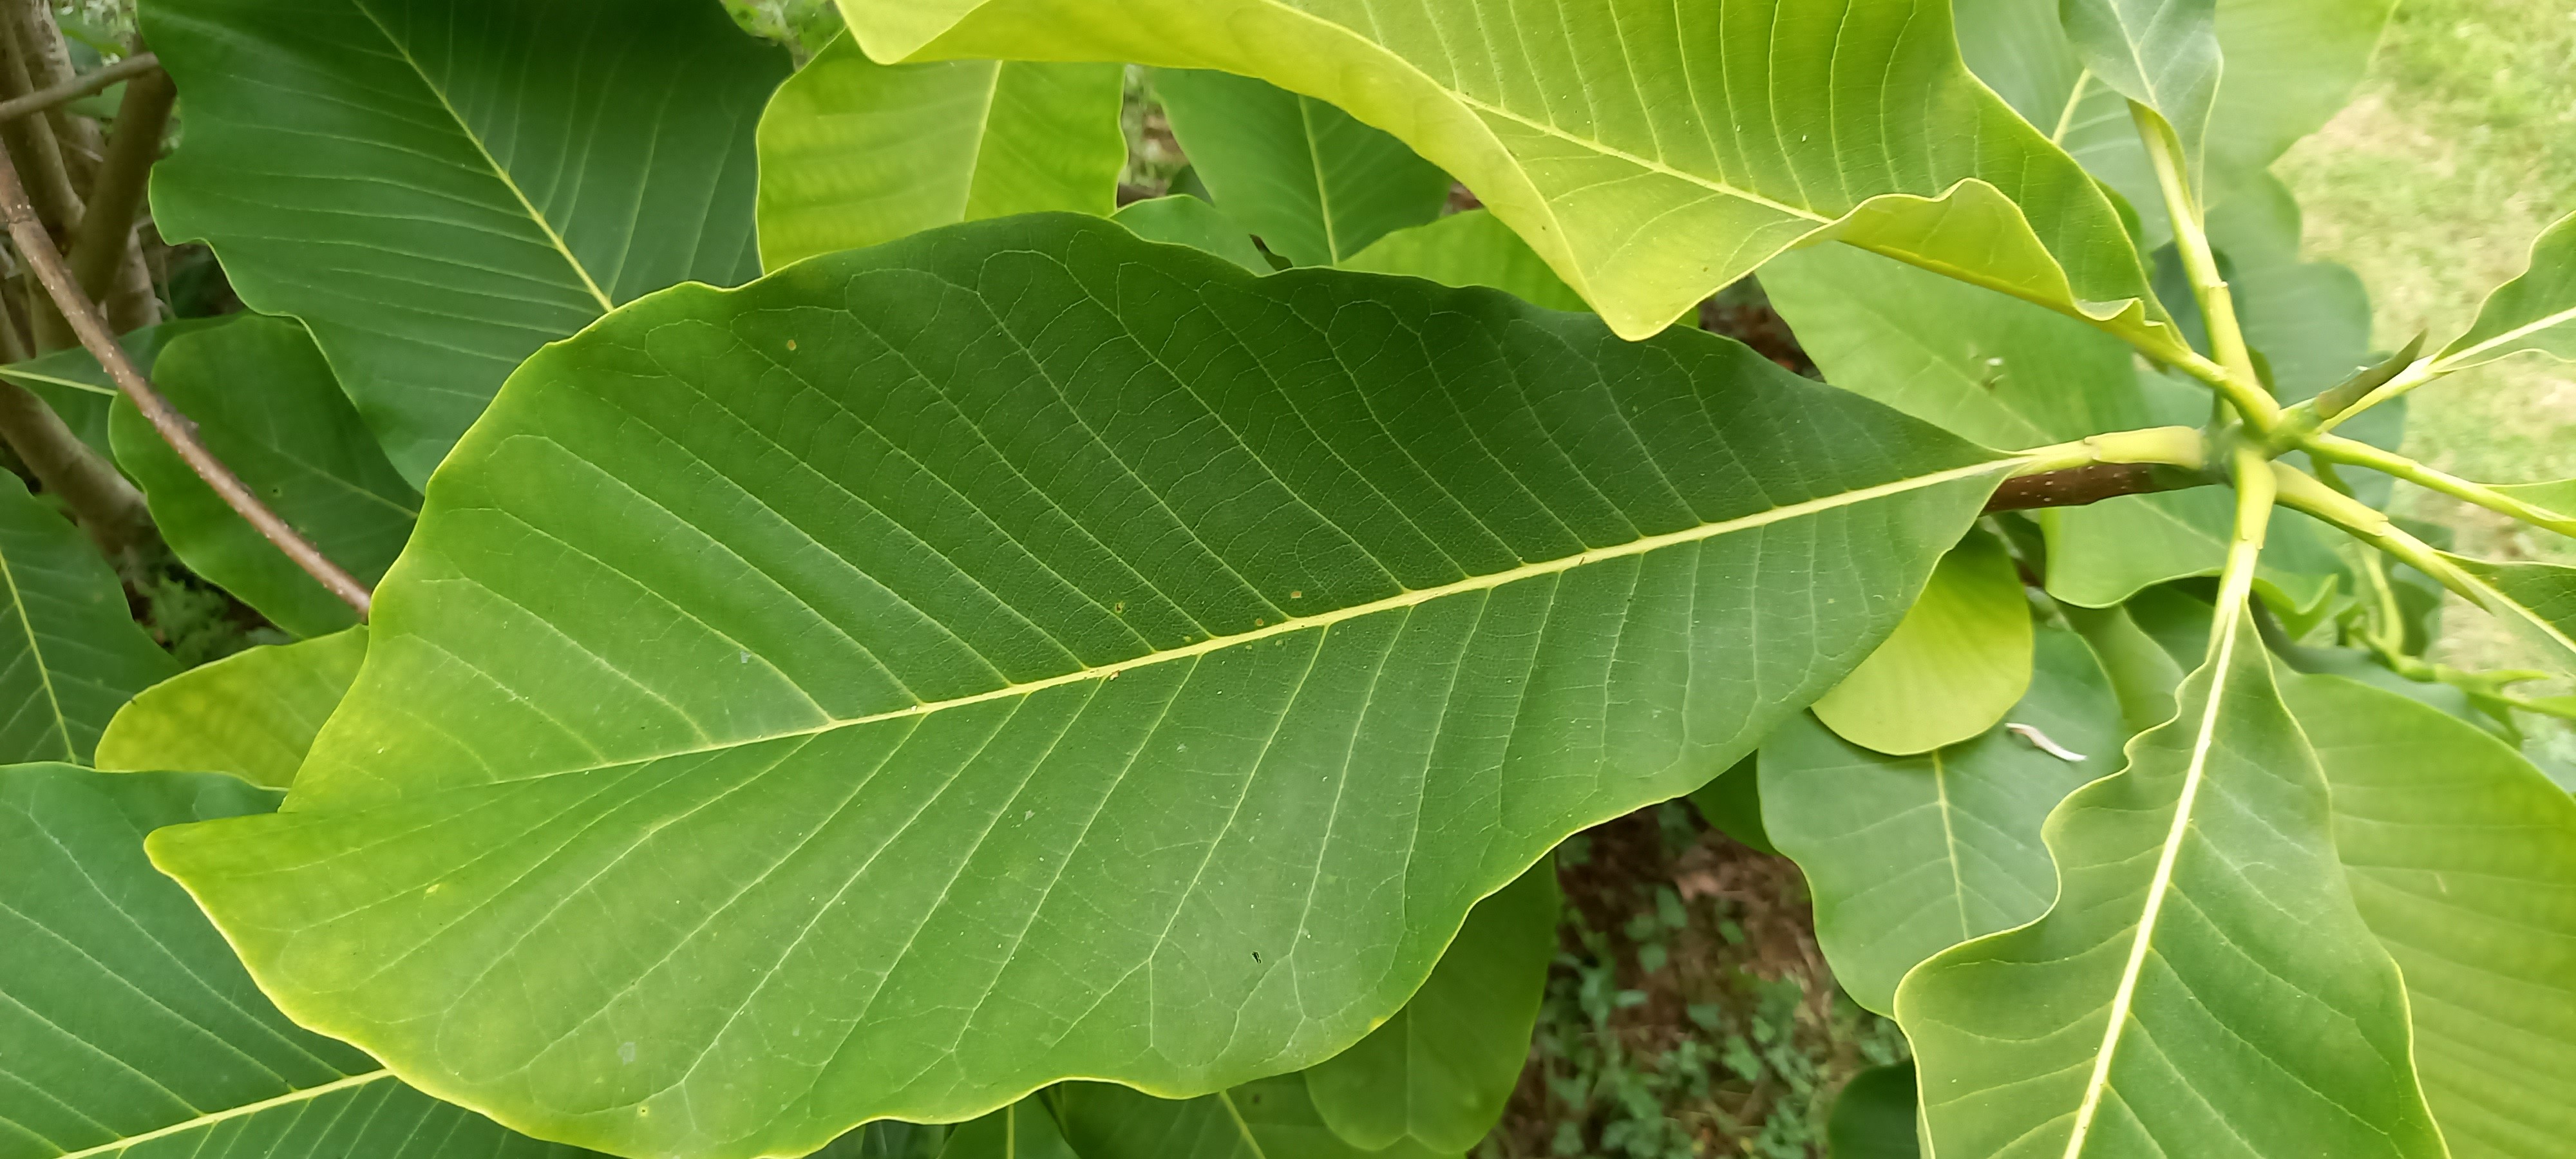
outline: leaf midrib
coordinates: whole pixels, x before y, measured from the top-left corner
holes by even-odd
[[[1711,522],[1504,570],[1302,617],[1293,617],[1247,631],[1034,680],[1006,684],[980,692],[853,717],[833,719],[814,726],[722,740],[715,743],[549,770],[529,779],[567,775],[716,752],[906,718],[1017,697],[1085,681],[1113,679],[1124,672],[1206,655],[1281,635],[1332,626],[1345,621],[1570,570],[1591,564],[1643,554],[2002,471],[2023,460],[2007,457],[1947,469],[1780,506],[1733,519]]]
[[[366,1085],[393,1076],[390,1070],[381,1068],[315,1086],[296,1090],[264,1100],[204,1114],[143,1133],[118,1139],[61,1155],[56,1159],[86,1159],[128,1151],[140,1145],[186,1132],[209,1128],[218,1123]]]
[[[495,177],[509,192],[597,303],[603,313],[615,310],[615,304],[571,250],[555,227],[535,205],[470,124],[455,107],[444,89],[423,68],[407,46],[360,0],[351,0],[351,7],[365,17],[428,90]]]
[[[6,590],[18,623],[28,642],[29,655],[41,683],[47,704],[51,706],[54,723],[53,732],[62,745],[65,760],[76,763],[80,760],[72,744],[68,718],[52,676],[52,671],[28,610],[25,590],[18,582],[5,550],[0,550],[0,590]]]

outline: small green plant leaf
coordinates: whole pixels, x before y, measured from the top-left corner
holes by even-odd
[[[1116,206],[1116,187],[1128,150],[1118,123],[1124,89],[1118,65],[964,61],[911,65],[878,65],[844,34],[776,90],[760,120],[758,221],[761,264],[771,270],[816,254],[871,246],[939,225],[1031,212],[1060,211],[1108,215]]]
[[[2412,1070],[2406,998],[2397,967],[2364,925],[2336,854],[2326,781],[2280,696],[2250,616],[2242,615],[2179,692],[2180,717],[2131,741],[2127,770],[2070,794],[2042,830],[2058,869],[2059,897],[2042,919],[1956,947],[1920,964],[1899,987],[1898,1016],[1915,1046],[1929,1136],[1937,1152],[2098,1157],[2194,1154],[2440,1157],[2445,1152]]]
[[[1470,187],[1624,337],[1648,336],[1779,252],[1807,240],[1839,239],[2095,320],[2152,350],[2181,355],[2117,211],[2088,175],[1965,71],[1943,0],[1872,0],[1856,8],[1772,0],[1730,0],[1619,14],[1592,0],[1553,0],[1536,8],[1505,0],[1472,0],[1393,16],[1358,0],[1130,0],[1069,6],[1057,0],[839,0],[854,33],[878,60],[1008,58],[1127,60],[1248,75],[1336,106],[1397,137]],[[1548,27],[1545,38],[1493,37],[1491,29]]]
[[[152,868],[141,848],[145,833],[160,826],[269,811],[279,796],[224,775],[165,772],[104,774],[59,764],[0,767],[0,772],[0,926],[0,1069],[9,1095],[0,1118],[0,1159],[257,1155],[277,1159],[488,1159],[494,1155],[574,1159],[586,1153],[513,1135],[468,1110],[437,1102],[404,1085],[359,1051],[293,1024],[267,1001],[184,891]]]
[[[320,727],[344,696],[366,654],[365,628],[358,627],[294,644],[255,647],[199,667],[144,690],[112,717],[97,748],[97,768],[118,771],[179,770],[228,773],[262,786],[282,789],[290,785]]]
[[[2174,656],[2138,625],[2126,605],[2093,610],[2075,605],[2060,605],[2068,624],[2084,639],[2103,670],[2119,703],[2126,733],[2133,735],[2174,719],[2177,709],[2172,693],[2187,673]]]
[[[1523,240],[1488,211],[1479,209],[1449,215],[1429,224],[1394,231],[1340,264],[1343,269],[1419,277],[1454,287],[1483,286],[1501,289],[1533,304],[1557,310],[1582,311],[1588,307]]]
[[[2215,0],[2063,0],[2060,11],[2070,42],[2091,78],[2161,118],[2179,138],[2197,188],[2204,144],[2218,92],[2222,65]]]
[[[1794,718],[1765,741],[1759,758],[1764,832],[1806,873],[1814,899],[1818,941],[1842,986],[1867,1010],[1893,1013],[1899,980],[1918,962],[1950,946],[2034,920],[2047,910],[2055,888],[2052,863],[2039,838],[2042,820],[2069,792],[2118,770],[2123,732],[2118,701],[2084,642],[2063,630],[2047,629],[2036,640],[2037,676],[2007,718],[2083,759],[2070,762],[2041,748],[2026,735],[1999,726],[1972,740],[1918,756],[1891,757],[1854,745],[1806,718]]]
[[[155,383],[178,410],[196,424],[202,442],[276,513],[361,583],[376,583],[399,554],[416,521],[420,496],[385,457],[302,325],[288,319],[240,315],[226,325],[193,331],[169,341],[155,366]],[[355,625],[357,613],[279,551],[211,489],[129,401],[118,400],[111,426],[119,463],[145,490],[154,519],[174,553],[197,574],[224,588],[289,632],[303,638],[328,634]]]
[[[1449,176],[1398,139],[1321,100],[1292,93],[1255,78],[1198,70],[1161,70],[1154,82],[1173,132],[1218,208],[1250,229],[1273,252],[1298,265],[1337,265],[1395,230],[1424,224],[1439,216],[1452,188]]]
[[[45,401],[85,443],[104,456],[114,459],[109,434],[111,410],[120,392],[95,357],[84,348],[75,346],[0,368],[0,377],[29,389]],[[160,350],[169,340],[191,331],[230,322],[231,317],[182,319],[141,328],[120,336],[119,342],[143,372],[149,375]]]
[[[2545,229],[2533,244],[2526,272],[2489,294],[2471,328],[2436,356],[2436,366],[2446,370],[2465,369],[2523,352],[2537,352],[2557,360],[2576,362],[2576,213],[2569,214]]]
[[[1431,1151],[1407,1138],[1379,1151],[1354,1147],[1335,1134],[1316,1111],[1302,1076],[1291,1074],[1247,1083],[1221,1092],[1187,1100],[1160,1099],[1112,1084],[1075,1082],[1055,1088],[1054,1105],[1065,1136],[1082,1159],[1389,1159],[1446,1159],[1459,1153]]]
[[[1343,1141],[1359,1149],[1384,1150],[1406,1140],[1433,1152],[1463,1154],[1476,1146],[1498,1123],[1526,1062],[1549,968],[1557,949],[1561,899],[1552,860],[1542,859],[1513,884],[1477,905],[1424,984],[1396,1015],[1349,1049],[1307,1069],[1304,1077],[1317,1114]]]
[[[2119,339],[2053,311],[1845,245],[1792,250],[1761,268],[1760,284],[1830,383],[1862,394],[1990,447],[2025,448],[2158,424],[2139,388],[2133,351]]]
[[[1275,272],[1275,268],[1242,225],[1197,196],[1175,195],[1135,202],[1120,208],[1111,218],[1146,240],[1188,246],[1218,255],[1260,276]]]
[[[1625,343],[1589,316],[1541,310],[1494,291],[1315,269],[1263,276],[1099,219],[1042,214],[966,225],[796,265],[738,291],[675,287],[535,356],[434,481],[419,533],[379,590],[367,665],[307,759],[286,813],[157,833],[155,857],[195,892],[298,1021],[355,1040],[428,1089],[550,1138],[707,1159],[810,1150],[866,1119],[962,1120],[1072,1076],[1191,1096],[1322,1061],[1357,1041],[1416,991],[1471,909],[1576,830],[1701,785],[1869,653],[1973,519],[2010,461],[1698,331]],[[960,1067],[918,1065],[930,1043]]]
[[[2428,1099],[2453,1155],[2463,1159],[2543,1159],[2561,1154],[2576,1131],[2576,1005],[2567,995],[2576,971],[2576,801],[2513,750],[2473,726],[2416,701],[2334,677],[2308,676],[2285,683],[2287,703],[2313,742],[2332,789],[2335,840],[2361,913],[2403,970],[2415,1032],[2414,1057]]]
[[[1907,1062],[1867,1069],[1851,1077],[1836,1096],[1827,1126],[1828,1159],[1920,1159],[1916,1089],[1913,1063]]]
[[[64,517],[32,495],[15,474],[0,470],[0,758],[10,762],[56,760],[87,764],[109,719],[136,693],[179,672],[179,665],[134,623],[119,581],[93,544]]]
[[[761,106],[788,72],[787,54],[739,33],[719,5],[700,0],[631,0],[614,11],[506,0],[157,0],[141,9],[141,29],[185,98],[185,143],[152,174],[153,220],[169,239],[207,241],[240,298],[254,310],[304,320],[391,459],[417,487],[521,360],[627,300],[686,279],[726,284],[753,277],[754,126]]]
[[[1944,556],[1897,630],[1847,677],[1813,705],[1816,718],[1847,741],[1878,752],[1897,755],[1923,754],[1986,733],[2020,700],[2032,681],[2032,630],[2030,605],[2013,559],[1998,537],[1974,531]]]
[[[2338,263],[2304,260],[2301,251],[2304,218],[2286,183],[2267,172],[2245,182],[2239,195],[2208,213],[2208,238],[2227,263],[2229,279],[2248,343],[2266,358],[2278,395],[2285,401],[2305,400],[2340,382],[2371,362],[2371,301],[2357,273]],[[2358,430],[2345,430],[2347,436],[2362,437]]]
[[[1777,855],[1781,852],[1773,845],[1764,829],[1756,753],[1690,794],[1692,804],[1709,824],[1739,843],[1763,853]]]
[[[2151,586],[2177,579],[2219,574],[2225,560],[2234,495],[2223,487],[2113,497],[2087,506],[2045,509],[2038,514],[2047,542],[2047,592],[2060,601],[2090,608],[2114,607]],[[2266,602],[2290,614],[2307,614],[2319,608],[2337,591],[2343,566],[2331,545],[2337,533],[2297,512],[2282,510],[2276,515],[2256,583]]]

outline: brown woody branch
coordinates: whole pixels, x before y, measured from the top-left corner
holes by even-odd
[[[334,595],[350,604],[364,619],[371,603],[371,591],[334,563],[259,500],[197,437],[195,426],[168,403],[129,358],[108,327],[96,303],[82,291],[29,200],[13,163],[0,155],[0,213],[25,262],[40,281],[80,341],[95,356],[121,390],[209,487],[275,546]]]
[[[2056,507],[2082,506],[2125,495],[2153,493],[2205,485],[2215,481],[2200,474],[2154,463],[2098,463],[2074,468],[2006,479],[1984,508],[1989,513]]]
[[[11,120],[50,109],[101,91],[119,82],[156,71],[160,67],[154,54],[146,52],[127,57],[83,75],[0,103],[0,121]]]

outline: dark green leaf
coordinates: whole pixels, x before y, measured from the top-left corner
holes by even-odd
[[[1899,980],[1922,959],[1967,940],[2032,921],[2046,911],[2055,889],[2053,865],[2040,840],[2041,822],[2067,793],[2119,769],[2123,729],[2118,704],[2100,668],[2080,638],[2054,628],[2037,636],[2037,674],[2027,695],[2005,717],[2083,759],[2071,762],[2040,748],[2029,736],[1998,727],[1964,743],[1916,756],[1890,757],[1858,747],[1805,718],[1794,718],[1764,742],[1760,758],[1763,825],[1771,840],[1805,872],[1814,898],[1818,941],[1842,986],[1868,1010],[1893,1012]]]
[[[1288,92],[1258,79],[1215,72],[1167,70],[1155,74],[1155,86],[1175,135],[1218,208],[1259,236],[1270,250],[1298,265],[1337,265],[1392,231],[1429,222],[1440,214],[1451,187],[1450,177],[1395,138],[1322,101]]]
[[[109,431],[109,415],[120,393],[97,360],[85,348],[73,347],[0,368],[0,377],[30,389],[49,404],[84,442],[104,456],[113,457]],[[121,336],[120,343],[143,372],[150,374],[159,351],[169,340],[194,330],[226,323],[228,318],[188,318],[146,327]]]
[[[758,272],[753,247],[754,127],[760,108],[789,69],[785,53],[745,36],[708,0],[631,0],[613,7],[492,0],[154,0],[141,10],[142,31],[178,85],[185,108],[185,144],[153,173],[153,218],[168,239],[208,241],[241,299],[255,310],[304,320],[404,477],[420,484],[521,359],[622,303],[682,280],[735,283]]]
[[[2236,1155],[2443,1156],[2443,1144],[2420,1094],[2410,1054],[2407,1003],[2398,969],[2364,924],[2336,853],[2325,777],[2280,698],[2250,618],[2244,616],[2179,692],[2180,717],[2131,741],[2128,770],[2069,795],[2043,828],[2061,880],[2057,901],[2039,921],[1951,949],[1919,965],[1899,988],[1898,1015],[1915,1047],[1929,1134],[1936,1149],[1970,1155],[2163,1156]]]
[[[96,548],[68,520],[32,495],[15,474],[0,470],[0,761],[61,760],[87,764],[110,717],[137,692],[179,672],[179,665],[134,624],[120,583]]]
[[[225,325],[182,335],[169,343],[156,365],[155,382],[173,405],[195,423],[202,441],[271,509],[363,584],[380,580],[411,534],[420,499],[368,432],[304,327],[290,320],[243,315]],[[355,610],[320,585],[230,508],[189,466],[130,402],[118,401],[112,426],[119,464],[145,489],[155,522],[174,553],[200,576],[225,588],[292,634],[313,638],[355,625]]]
[[[1827,1129],[1829,1159],[1919,1159],[1914,1067],[1910,1062],[1872,1068],[1853,1076],[1836,1096]]]
[[[1455,287],[1484,286],[1501,289],[1534,304],[1558,310],[1579,311],[1589,309],[1528,245],[1489,212],[1479,209],[1449,215],[1429,224],[1392,232],[1340,264],[1345,269],[1419,277]]]
[[[1407,1139],[1380,1151],[1357,1148],[1339,1138],[1317,1114],[1302,1077],[1293,1074],[1251,1082],[1218,1093],[1187,1100],[1164,1100],[1105,1083],[1068,1083],[1057,1089],[1054,1103],[1066,1138],[1083,1159],[1436,1159],[1441,1155]]]
[[[1175,195],[1136,202],[1119,209],[1111,218],[1148,241],[1190,246],[1225,258],[1258,275],[1276,272],[1244,227],[1198,196]]]
[[[959,226],[792,267],[738,292],[678,287],[533,358],[438,476],[413,543],[380,589],[367,666],[300,773],[289,812],[160,834],[155,853],[199,894],[286,1008],[511,1123],[596,1146],[717,1158],[814,1148],[868,1117],[956,1120],[1063,1077],[1113,1078],[1173,1096],[1219,1090],[1339,1054],[1414,993],[1471,908],[1576,830],[1703,784],[1868,654],[1992,491],[2001,463],[1955,438],[1698,331],[1623,343],[1592,317],[1540,310],[1499,293],[1325,270],[1266,276],[1093,219],[1054,214]]]

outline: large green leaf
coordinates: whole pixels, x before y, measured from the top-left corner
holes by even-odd
[[[2372,362],[2370,297],[2357,274],[2341,264],[2302,260],[2302,211],[2285,183],[2267,173],[2247,181],[2239,195],[2208,214],[2209,239],[2225,262],[2246,339],[2265,358],[2278,393],[2285,400],[2303,400],[2341,382]]]
[[[1306,1084],[1296,1074],[1251,1082],[1228,1090],[1184,1101],[1162,1100],[1107,1083],[1068,1083],[1056,1090],[1053,1101],[1065,1136],[1082,1159],[1437,1159],[1442,1155],[1407,1139],[1383,1149],[1369,1150],[1351,1145],[1328,1128],[1311,1101]]]
[[[1450,215],[1429,224],[1392,232],[1338,265],[1346,269],[1420,277],[1452,286],[1486,286],[1503,290],[1532,303],[1557,310],[1580,311],[1588,307],[1527,244],[1488,211],[1478,209]]]
[[[1256,274],[1275,273],[1275,268],[1242,226],[1201,198],[1187,195],[1174,195],[1134,202],[1119,209],[1111,218],[1146,240],[1193,247],[1222,257]]]
[[[2015,299],[1846,246],[1793,250],[1762,267],[1760,284],[1830,383],[1873,398],[1985,445],[2002,448],[2031,447],[2157,424],[2138,386],[2134,355],[2126,344],[2080,322]]]
[[[1500,1119],[1529,1055],[1532,1035],[1556,946],[1560,899],[1553,861],[1542,859],[1516,882],[1478,905],[1420,990],[1394,1016],[1354,1046],[1306,1070],[1307,1090],[1319,1116],[1339,1138],[1356,1147],[1380,1151],[1407,1140],[1431,1151],[1463,1154],[1476,1146]]]
[[[352,629],[289,645],[255,647],[199,667],[144,690],[112,717],[98,744],[96,767],[110,771],[181,770],[229,773],[262,786],[281,788],[290,785],[316,734],[348,690],[366,653],[365,628]]]
[[[2436,363],[2446,370],[2480,365],[2518,353],[2535,352],[2563,361],[2576,362],[2576,213],[2571,213],[2546,229],[2533,244],[2526,272],[2490,293],[2470,329],[2444,349]]]
[[[19,765],[0,772],[0,934],[0,1159],[49,1159],[109,1155],[148,1159],[250,1154],[275,1159],[532,1159],[583,1154],[509,1133],[477,1115],[410,1090],[356,1049],[293,1025],[262,996],[220,936],[178,886],[154,871],[142,852],[143,836],[159,826],[267,811],[278,796],[227,776],[187,773],[102,774],[63,765]]]
[[[1295,94],[1254,78],[1206,71],[1168,70],[1156,74],[1155,86],[1175,135],[1217,206],[1259,236],[1270,250],[1298,265],[1338,265],[1392,231],[1426,223],[1439,216],[1451,189],[1450,177],[1395,138],[1318,99]]]
[[[2576,801],[2505,744],[2440,710],[2341,679],[2313,676],[2287,682],[2286,700],[2313,741],[2333,791],[2336,842],[2363,917],[2403,968],[2416,1037],[2414,1053],[2425,1091],[2453,1154],[2461,1159],[2536,1159],[2563,1154],[2576,1129],[2576,922]]]
[[[630,0],[616,5],[523,3],[518,0],[148,0],[140,12],[143,30],[186,102],[184,146],[154,170],[152,215],[165,237],[209,242],[241,299],[255,310],[303,319],[395,464],[418,485],[523,358],[634,297],[685,280],[734,283],[758,272],[753,250],[754,126],[761,106],[789,69],[786,55],[736,31],[720,6],[701,0]]]
[[[1394,135],[1471,188],[1624,336],[1653,334],[1713,292],[1802,240],[1834,237],[2094,319],[2156,350],[2177,351],[2116,211],[2083,170],[1972,78],[1961,64],[1944,0],[1724,0],[1638,8],[1596,0],[1477,0],[1396,8],[1355,0],[838,0],[859,40],[880,60],[982,58],[1127,60],[1248,75],[1333,104]],[[1495,30],[1544,27],[1546,35],[1497,37]]]
[[[712,1158],[810,1149],[867,1117],[955,1121],[1074,1075],[1189,1096],[1320,1062],[1356,1041],[1416,990],[1469,911],[1573,831],[1702,784],[1874,648],[1991,492],[2004,461],[1871,402],[1787,374],[1740,345],[1694,331],[1623,343],[1591,317],[1540,310],[1498,293],[1326,270],[1265,276],[1089,218],[1047,214],[945,228],[878,249],[801,263],[737,292],[677,287],[533,358],[434,481],[418,535],[380,589],[367,663],[276,816],[165,831],[154,843],[297,1019],[360,1043],[429,1089],[551,1138]]]
[[[1028,1098],[951,1129],[936,1159],[1092,1159],[1072,1151],[1053,1116],[1038,1097]]]
[[[1945,556],[1895,632],[1813,708],[1816,718],[1844,739],[1882,753],[1902,755],[1925,753],[1984,734],[2019,701],[2032,682],[2032,623],[2030,606],[2014,560],[1999,538],[1981,531],[1971,533]]]
[[[109,432],[109,416],[120,391],[91,353],[78,346],[0,367],[0,376],[39,395],[61,416],[76,435],[101,454],[113,458]],[[161,348],[171,339],[191,331],[230,322],[230,317],[182,319],[142,328],[120,336],[119,342],[144,373],[150,374]]]
[[[940,225],[1028,212],[1063,211],[1106,215],[1115,208],[1117,179],[1128,157],[1120,122],[1123,76],[1117,64],[1038,64],[973,61],[891,66],[873,63],[848,36],[841,36],[778,89],[759,122],[759,239],[762,264],[771,270],[815,254],[874,245]]]
[[[179,665],[133,622],[119,581],[94,547],[68,520],[31,495],[15,474],[0,470],[0,761],[61,760],[87,764],[109,719],[131,696],[179,671]]]
[[[201,441],[278,515],[363,584],[379,581],[411,534],[420,498],[376,444],[303,326],[286,319],[242,316],[229,324],[182,335],[167,343],[153,375],[172,404],[195,423]],[[228,590],[290,633],[310,638],[354,626],[357,614],[283,554],[209,488],[131,403],[119,400],[111,428],[119,463],[145,490],[155,522],[174,553],[196,573]]]
[[[1865,1008],[1891,1014],[1900,980],[1916,963],[1950,946],[2034,920],[2047,910],[2055,885],[2051,860],[2040,840],[2041,821],[2070,791],[2119,769],[2123,731],[2118,702],[2082,640],[2054,628],[2036,638],[2037,677],[2007,720],[2030,728],[2081,760],[2067,761],[2002,726],[1961,744],[1913,757],[1891,757],[1859,747],[1805,718],[1794,718],[1763,742],[1760,761],[1762,823],[1767,838],[1803,869],[1813,894],[1818,941],[1842,986]]]
[[[2131,741],[2127,771],[2074,792],[2049,818],[2043,834],[2058,867],[2059,897],[2044,918],[1937,954],[1909,974],[1898,992],[1898,1015],[1915,1047],[1929,1135],[1937,1151],[1976,1156],[2440,1156],[2445,1152],[2413,1073],[2406,998],[2398,969],[2364,923],[2337,857],[2325,777],[2280,697],[2250,616],[2241,614],[2178,694],[2180,717]]]

